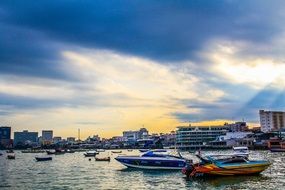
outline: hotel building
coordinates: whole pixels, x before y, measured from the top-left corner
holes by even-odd
[[[216,140],[219,136],[224,135],[229,131],[229,127],[225,125],[219,126],[194,126],[188,125],[190,126],[179,126],[177,127],[176,136],[176,147],[183,150],[192,149],[206,148],[210,147],[209,142]]]
[[[261,110],[259,111],[260,121],[261,131],[264,132],[279,131],[277,130],[284,129],[285,127],[285,112],[279,111],[267,111]]]

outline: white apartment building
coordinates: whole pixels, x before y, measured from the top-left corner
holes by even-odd
[[[285,112],[279,111],[269,111],[261,110],[259,111],[260,121],[261,131],[263,132],[267,132],[281,130],[279,129],[285,128]]]

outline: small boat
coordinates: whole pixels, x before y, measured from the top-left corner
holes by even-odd
[[[7,157],[7,159],[15,159],[15,154],[8,154]]]
[[[29,149],[21,151],[23,153],[44,153],[45,151],[44,150],[34,149]]]
[[[95,160],[98,161],[109,161],[109,163],[111,159],[109,158],[111,157],[100,158],[95,157]]]
[[[66,153],[67,152],[63,149],[59,148],[57,149],[55,149],[55,155],[61,155]]]
[[[48,161],[52,160],[52,157],[35,157],[36,161]]]
[[[141,153],[149,151],[149,149],[139,149],[139,150]]]
[[[186,160],[181,156],[179,152],[156,152],[155,150],[151,150],[145,153],[144,153],[140,156],[119,156],[115,158],[117,161],[126,166],[130,168],[149,169],[157,169],[176,170],[180,170],[184,167],[186,166]]]
[[[75,153],[75,151],[70,149],[67,149],[66,148],[65,153]]]
[[[15,152],[11,149],[9,150],[7,150],[6,153],[13,153]]]
[[[285,152],[285,148],[273,148],[269,150],[272,152]]]
[[[84,153],[84,156],[87,157],[94,157],[99,153],[96,151],[86,151],[88,152]]]
[[[113,153],[122,153],[121,149],[120,151],[110,151]]]
[[[54,151],[47,150],[46,153],[49,155],[55,154],[57,152],[53,150]]]
[[[240,156],[233,154],[227,154],[229,155],[223,154],[225,155],[210,155],[202,157],[201,155],[196,155],[201,161],[195,164],[187,163],[186,167],[182,169],[182,173],[188,177],[211,176],[216,175],[220,176],[241,175],[249,175],[258,174],[268,168],[272,164],[268,161],[264,160],[249,160],[247,156],[242,155]]]

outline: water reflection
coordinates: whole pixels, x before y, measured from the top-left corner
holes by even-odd
[[[16,160],[7,160],[4,156],[0,157],[0,189],[8,190],[13,189],[44,189],[42,190],[52,189],[128,189],[126,190],[135,189],[199,189],[205,190],[212,189],[260,189],[262,188],[275,190],[284,189],[285,183],[285,171],[284,158],[285,154],[274,154],[263,151],[255,151],[251,152],[252,156],[259,158],[265,154],[266,159],[270,159],[273,163],[268,170],[257,176],[236,176],[194,179],[190,180],[186,179],[180,171],[161,171],[151,170],[129,169],[122,165],[114,159],[117,155],[111,155],[109,151],[105,153],[100,153],[102,157],[108,154],[112,157],[110,162],[96,162],[94,158],[90,161],[82,155],[84,153],[78,153],[54,156],[52,161],[48,162],[37,162],[34,160],[35,154],[23,154],[16,151]],[[130,153],[123,150],[123,154],[135,154],[135,151]],[[189,157],[194,156],[189,154],[185,153]]]
[[[202,185],[202,187],[207,188],[211,188],[217,189],[229,186],[233,186],[240,187],[243,185],[241,184],[245,184],[249,182],[253,184],[256,182],[260,182],[268,180],[270,180],[270,178],[261,174],[257,175],[253,175],[237,176],[212,176],[200,178],[190,179],[185,177],[186,186],[188,187],[192,187],[194,185],[192,184],[197,185],[197,183]]]

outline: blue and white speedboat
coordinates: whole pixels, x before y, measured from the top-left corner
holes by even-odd
[[[177,152],[175,155],[174,152],[158,152],[150,150],[140,156],[119,156],[115,158],[117,161],[126,166],[130,168],[149,169],[158,169],[177,170],[181,170],[186,164],[186,160]]]

